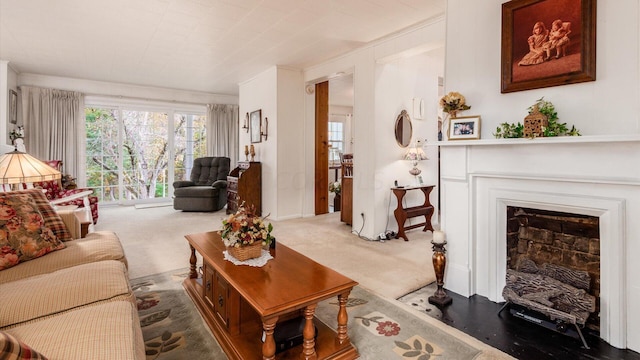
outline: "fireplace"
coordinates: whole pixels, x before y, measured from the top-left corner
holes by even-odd
[[[640,171],[625,160],[640,158],[640,135],[628,136],[605,136],[575,138],[495,140],[445,142],[441,144],[441,228],[447,235],[447,270],[445,276],[445,288],[465,296],[480,295],[496,302],[504,301],[502,296],[508,264],[507,247],[510,221],[509,208],[522,209],[535,209],[539,215],[560,213],[597,222],[597,231],[593,226],[588,232],[598,232],[597,240],[581,241],[580,246],[589,246],[594,253],[599,253],[599,312],[599,321],[594,318],[594,327],[599,328],[600,337],[615,347],[640,351],[640,308],[634,305],[640,302],[640,223]]]
[[[517,270],[517,265],[528,259],[534,262],[539,266],[545,264],[561,266],[572,270],[585,271],[589,274],[590,281],[588,293],[596,298],[596,311],[592,313],[586,323],[585,327],[595,333],[599,333],[600,322],[599,314],[600,272],[600,257],[599,218],[592,216],[507,206],[507,224],[506,255],[507,269]]]

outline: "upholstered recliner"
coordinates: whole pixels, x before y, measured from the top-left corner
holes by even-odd
[[[174,191],[174,200],[173,205],[175,210],[192,211],[216,211],[221,209],[227,204],[227,176],[230,170],[230,159],[227,157],[204,157],[195,159],[193,164],[193,168],[190,175],[190,181],[177,181],[173,183]]]

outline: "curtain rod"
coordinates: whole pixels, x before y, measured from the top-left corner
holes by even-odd
[[[125,100],[136,100],[150,102],[162,102],[179,104],[192,105],[196,105],[205,106],[209,104],[204,103],[200,103],[185,101],[159,99],[157,99],[138,97],[125,96],[121,95],[108,95],[102,94],[84,93],[85,97],[87,96],[91,96],[109,98],[113,98]]]

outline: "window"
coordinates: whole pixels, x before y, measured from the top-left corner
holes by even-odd
[[[167,111],[163,110],[132,109],[124,106],[102,107],[89,107],[85,107],[87,141],[86,152],[87,185],[95,189],[101,202],[138,202],[148,199],[170,198],[173,191],[171,184],[176,180],[182,180],[188,178],[194,158],[206,155],[206,134],[204,114]]]
[[[340,158],[340,154],[344,153],[344,123],[340,121],[341,122],[330,121],[328,125],[329,152],[329,163],[339,163],[341,159]]]

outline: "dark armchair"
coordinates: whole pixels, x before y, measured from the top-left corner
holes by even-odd
[[[221,209],[227,204],[227,176],[230,170],[230,159],[227,157],[203,157],[194,160],[193,167],[189,181],[177,181],[173,183],[174,191],[174,200],[173,205],[175,210],[192,211],[216,211]]]

